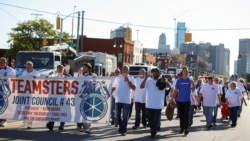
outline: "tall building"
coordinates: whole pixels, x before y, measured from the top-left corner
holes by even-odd
[[[121,26],[121,27],[118,28],[112,31],[111,29],[110,36],[111,39],[116,38],[124,38],[128,40],[131,40],[132,35],[132,31],[130,27],[125,28]]]
[[[177,25],[177,29],[176,33],[175,37],[176,35],[175,44],[175,48],[180,48],[180,45],[183,43],[185,43],[185,39],[186,27],[186,23],[184,22],[178,22]]]
[[[158,49],[154,48],[144,48],[145,53],[158,54],[169,54],[170,52],[170,45],[167,45],[166,39],[166,35],[163,33],[159,36]]]
[[[202,43],[198,44],[192,43],[188,43],[190,44],[182,44],[180,48],[180,53],[183,54],[192,54],[196,55],[200,57],[204,60],[208,62],[207,67],[206,69],[211,72],[215,72],[216,74],[220,74],[225,76],[228,77],[229,75],[230,50],[229,49],[224,47],[224,44],[214,45],[209,44],[211,43]]]
[[[165,34],[163,32],[159,37],[158,50],[160,50],[161,52],[161,50],[165,52],[165,51],[170,52],[170,45],[167,45],[167,40],[166,42],[167,39]]]
[[[237,65],[237,74],[240,76],[242,76],[247,73],[250,73],[250,39],[239,39],[239,55],[241,55],[241,59],[238,60]]]

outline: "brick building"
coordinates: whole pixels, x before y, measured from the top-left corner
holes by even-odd
[[[79,43],[79,47],[78,51],[81,52],[89,52],[87,51],[99,52],[108,53],[106,54],[115,55],[117,58],[117,67],[121,69],[123,65],[128,65],[133,64],[134,50],[134,42],[129,40],[127,40],[124,38],[103,39],[97,38],[88,38],[85,36],[80,36]]]

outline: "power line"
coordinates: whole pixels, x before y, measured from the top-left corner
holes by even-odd
[[[52,15],[58,15],[58,11],[57,13],[51,12],[40,10],[30,8],[19,6],[3,3],[0,2],[0,5],[3,5],[17,8],[27,10],[43,13],[49,14]],[[218,29],[214,28],[216,29],[189,29],[189,31],[227,31],[244,30],[250,30],[250,28],[227,28],[223,29],[217,28]],[[175,28],[164,27],[154,26],[146,25],[132,24],[130,23],[131,26],[147,28],[161,29],[174,30]],[[121,25],[125,24],[123,23],[122,23],[110,21],[95,19],[87,18],[83,18],[86,20],[98,22],[114,24]],[[64,15],[60,14],[62,16],[66,16],[68,15]],[[73,17],[76,18],[78,17]]]

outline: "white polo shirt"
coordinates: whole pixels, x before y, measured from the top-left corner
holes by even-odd
[[[7,74],[8,77],[8,75],[12,76],[16,75],[16,71],[12,68],[8,66],[4,67],[6,68],[0,69],[0,76],[2,76],[6,74]]]
[[[37,71],[33,69],[33,71],[31,72],[27,72],[27,70],[26,70],[20,75],[22,76],[26,76],[35,77],[33,76],[39,77],[40,75],[41,74]]]
[[[226,92],[225,98],[228,100],[229,106],[230,107],[241,106],[241,101],[242,97],[243,97],[241,92],[239,88],[235,88],[234,90],[230,89],[229,88]]]
[[[136,88],[133,94],[135,95],[133,95],[134,101],[134,102],[145,103],[146,99],[146,89],[145,88],[141,89],[140,86],[142,82],[144,79],[144,78],[137,77],[136,79],[135,77],[135,82]]]
[[[159,89],[156,85],[157,80],[151,79],[153,78],[148,78],[148,79],[145,84],[146,94],[146,108],[155,109],[162,109],[164,106],[165,90],[166,89],[160,90]]]
[[[129,86],[128,82],[127,82],[123,79],[126,79],[121,75],[120,75],[116,77],[112,86],[112,87],[116,88],[116,96],[115,103],[120,103],[131,104],[131,88]],[[134,85],[135,85],[135,81],[133,77],[129,75],[128,78],[130,82]]]
[[[206,107],[216,107],[217,105],[217,99],[219,94],[218,87],[216,84],[206,84],[202,85],[202,86],[200,90],[201,95],[202,93],[203,99],[203,105]]]

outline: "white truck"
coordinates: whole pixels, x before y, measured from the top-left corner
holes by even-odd
[[[91,51],[87,52],[79,52],[79,54],[84,55],[96,57],[95,58],[94,72],[99,76],[107,76],[111,74],[111,72],[114,72],[117,67],[117,58],[116,56],[101,52],[94,52]]]
[[[32,61],[34,65],[34,69],[38,71],[39,71],[42,76],[49,76],[55,74],[55,70],[59,64],[63,64],[63,62],[67,60],[70,66],[71,74],[72,76],[81,66],[82,68],[83,63],[90,63],[93,67],[95,62],[95,57],[93,56],[82,55],[78,54],[76,50],[66,44],[59,45],[58,43],[58,45],[41,47],[41,51],[19,51],[16,56],[15,67],[17,74],[20,75],[25,69],[24,63],[25,65],[26,61]],[[70,51],[71,55],[72,56],[68,57],[64,56],[62,52],[64,50]]]

